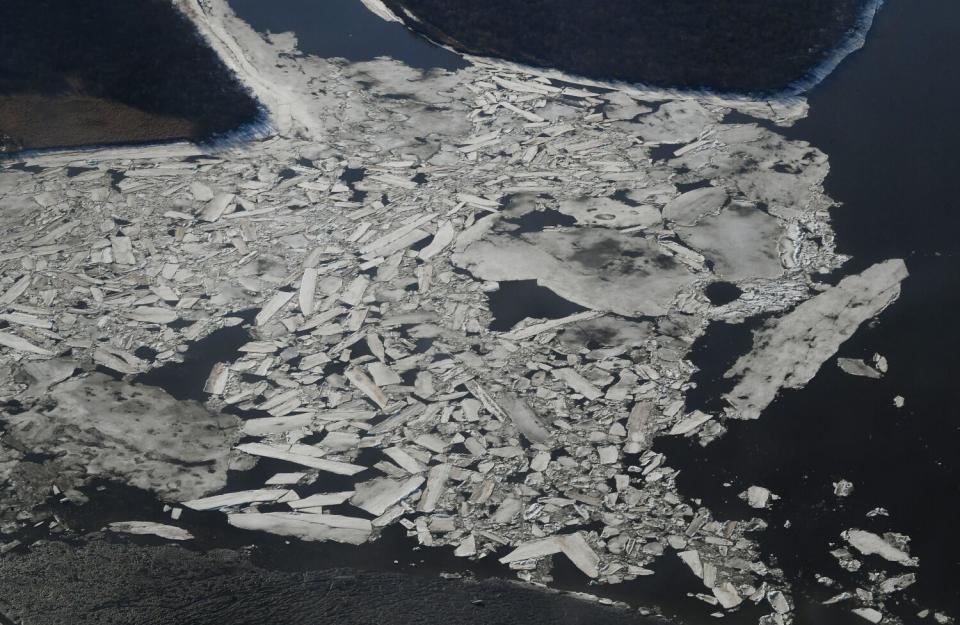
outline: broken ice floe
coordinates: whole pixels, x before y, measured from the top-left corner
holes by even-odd
[[[0,476],[22,459],[21,447],[59,454],[55,465],[77,482],[92,474],[121,478],[193,509],[222,511],[232,526],[315,541],[366,542],[397,523],[424,546],[451,546],[461,558],[499,557],[525,580],[548,581],[551,557],[566,557],[591,581],[614,584],[648,574],[655,559],[676,552],[704,584],[703,600],[726,609],[763,602],[782,623],[792,610],[778,571],[763,564],[751,534],[765,526],[760,520],[726,521],[679,495],[670,459],[650,448],[658,435],[710,439],[723,433],[723,415],[685,410],[693,369],[686,355],[709,321],[778,313],[737,366],[731,416],[756,416],[780,388],[802,385],[854,330],[893,299],[905,270],[894,260],[810,297],[811,274],[837,266],[821,184],[828,170],[824,154],[756,125],[724,122],[730,103],[673,99],[657,106],[623,93],[577,89],[493,66],[426,75],[386,60],[355,64],[283,55],[230,16],[224,4],[210,1],[196,20],[271,110],[277,135],[267,140],[212,155],[174,145],[30,157],[41,173],[0,170],[2,348],[4,395],[21,394],[27,404],[0,440]],[[176,401],[157,388],[128,383],[135,375],[181,362],[187,347],[226,327],[243,328],[250,340],[216,358],[199,378],[206,405]],[[526,319],[506,332],[493,331],[487,293],[513,280],[533,280],[586,310],[557,320]],[[284,464],[264,484],[223,492],[227,468],[241,471],[264,459]],[[807,348],[783,349],[813,334],[818,318],[861,304]],[[743,291],[730,303],[715,307],[703,293],[720,278]],[[763,509],[776,496],[757,486],[745,494],[749,505]],[[76,163],[89,169],[68,179],[67,168]],[[93,410],[107,417],[78,423]]]
[[[174,526],[152,522],[140,521],[131,521],[127,522],[113,522],[108,526],[111,531],[124,533],[144,535],[153,535],[170,540],[180,541],[189,540],[193,538],[192,534],[185,529]]]
[[[737,385],[724,397],[731,406],[730,415],[737,418],[756,419],[781,388],[800,388],[812,379],[824,361],[865,321],[875,316],[899,296],[901,281],[907,277],[906,265],[900,260],[892,260],[875,265],[860,274],[845,278],[836,286],[830,287],[755,333],[754,349],[735,363],[725,376],[739,378]],[[825,317],[833,320],[828,326],[821,322]]]

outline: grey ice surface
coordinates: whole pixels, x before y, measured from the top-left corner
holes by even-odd
[[[239,439],[237,418],[212,412],[194,402],[178,401],[160,389],[116,381],[103,374],[96,373],[62,382],[49,391],[35,408],[6,418],[7,435],[36,452],[60,456],[63,465],[79,465],[90,476],[117,477],[135,486],[175,499],[189,499],[225,487],[231,447]]]

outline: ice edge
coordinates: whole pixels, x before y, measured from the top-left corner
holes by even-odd
[[[373,0],[363,0],[362,4],[377,16],[387,19],[380,11],[388,11],[396,21],[404,25],[410,32],[432,44],[455,53],[475,64],[498,66],[530,74],[577,84],[602,88],[667,95],[671,97],[710,97],[733,101],[782,101],[791,102],[823,81],[850,55],[863,47],[876,15],[885,0],[869,0],[860,17],[849,31],[844,40],[829,56],[812,69],[803,77],[791,83],[779,91],[765,92],[730,92],[704,88],[698,89],[676,88],[627,81],[595,79],[550,68],[542,68],[494,57],[466,54],[439,42],[409,27],[404,20],[378,1],[376,10],[369,5]],[[417,19],[409,10],[410,18]]]

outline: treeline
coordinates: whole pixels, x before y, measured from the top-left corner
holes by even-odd
[[[189,20],[174,8],[170,0],[0,0],[0,94],[38,93],[52,95],[74,92],[116,101],[151,113],[188,119],[196,124],[202,138],[211,137],[255,119],[258,113],[258,103],[208,46]]]
[[[554,67],[586,76],[682,87],[711,87],[716,89],[761,92],[776,91],[802,78],[839,44],[860,15],[866,0],[408,0],[386,0],[399,15],[405,6],[425,23],[409,25],[462,50],[543,66]]]

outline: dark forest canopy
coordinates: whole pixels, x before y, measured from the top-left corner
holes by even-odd
[[[543,67],[551,67],[589,77],[689,88],[707,87],[725,91],[776,92],[803,78],[836,48],[860,19],[866,0],[406,0],[385,0],[398,15],[404,15],[402,8],[408,8],[421,22],[407,19],[408,25],[441,42],[466,52],[497,57]]]
[[[197,138],[209,138],[256,119],[259,112],[257,102],[206,43],[192,23],[167,0],[1,0],[0,5],[0,96],[84,96],[110,101],[154,115],[185,120],[196,130]]]

